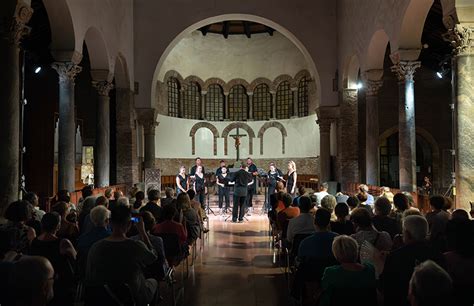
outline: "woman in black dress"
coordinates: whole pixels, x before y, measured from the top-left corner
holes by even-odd
[[[195,175],[194,176],[194,189],[196,193],[196,196],[201,205],[201,207],[204,207],[205,199],[206,188],[205,185],[205,179],[204,175],[202,171],[202,166],[197,166]]]
[[[230,207],[230,193],[229,188],[230,178],[228,174],[227,173],[227,168],[225,167],[221,167],[221,173],[218,174],[217,179],[219,202],[218,200],[219,209],[221,209],[221,213],[223,213],[229,209]],[[223,206],[223,201],[225,198],[225,208],[221,207]]]
[[[288,193],[294,198],[296,195],[297,174],[296,171],[296,165],[294,161],[290,161],[288,164],[288,176],[286,188],[287,188],[287,193]]]
[[[178,195],[183,192],[186,193],[189,188],[188,176],[186,173],[186,168],[183,166],[181,166],[179,170],[179,172],[176,177],[176,194]]]
[[[280,170],[276,168],[275,164],[274,163],[270,163],[270,169],[268,172],[268,188],[267,203],[269,203],[270,196],[275,193],[277,182],[283,180],[282,174]]]

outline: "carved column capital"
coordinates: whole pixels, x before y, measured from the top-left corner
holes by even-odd
[[[144,135],[155,135],[155,130],[156,128],[159,124],[159,122],[153,121],[145,121],[147,122],[142,122],[144,129]]]
[[[453,52],[455,56],[463,55],[474,54],[474,26],[468,26],[457,24],[452,28],[448,30],[448,32],[443,35],[444,40],[448,41],[454,47]]]
[[[315,122],[319,125],[320,133],[330,133],[330,131],[332,120],[330,119],[319,119]]]
[[[92,85],[97,91],[100,96],[108,96],[111,89],[113,89],[114,85],[110,82],[106,81],[92,81]]]
[[[74,84],[75,77],[82,71],[82,67],[73,62],[54,62],[51,66],[52,66],[52,68],[56,70],[59,76],[59,79],[60,83],[70,83]]]
[[[157,113],[155,109],[151,108],[136,108],[137,120],[139,124],[143,125],[144,129],[144,134],[147,135],[154,135],[155,133],[155,128],[160,124],[156,121],[156,117]]]
[[[414,74],[417,68],[421,67],[421,62],[419,61],[401,61],[391,67],[391,71],[395,73],[397,77],[400,82],[407,81],[413,81],[414,77]]]
[[[22,37],[30,33],[30,28],[26,26],[30,19],[33,13],[33,10],[28,4],[21,0],[18,0],[16,6],[15,11],[13,16],[4,18],[0,22],[0,38],[6,40],[13,45],[18,46]]]
[[[383,81],[381,80],[369,80],[369,79],[365,81],[366,87],[366,91],[365,89],[366,95],[367,96],[377,96],[380,88],[382,87],[383,83]]]

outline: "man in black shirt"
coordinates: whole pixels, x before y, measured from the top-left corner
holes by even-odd
[[[234,188],[233,204],[232,215],[232,222],[237,222],[237,216],[239,222],[243,222],[243,218],[245,213],[245,207],[248,189],[248,186],[253,183],[253,178],[251,174],[247,172],[246,165],[243,161],[239,171],[232,173],[230,180],[235,183]]]
[[[204,165],[203,167],[202,165],[202,161],[200,157],[197,157],[195,160],[195,165],[191,167],[190,174],[190,176],[194,176],[196,172],[197,167],[200,166],[202,166],[202,172],[204,175],[205,173]]]
[[[162,208],[158,203],[160,199],[160,191],[156,190],[157,189],[153,189],[148,191],[148,203],[140,209],[140,212],[147,211],[149,211],[154,217],[156,221],[156,223],[160,223],[163,221],[162,214]]]
[[[257,167],[253,162],[253,161],[250,157],[249,159],[248,157],[247,162],[248,173],[252,175],[253,181],[253,183],[249,185],[248,190],[247,204],[248,208],[252,210],[253,208],[252,199],[253,201],[253,195],[255,192],[257,188],[257,183],[256,176],[258,175],[258,171]]]
[[[225,168],[223,167],[227,168],[226,163],[224,160],[221,160],[220,163],[220,167],[216,169],[216,173],[215,174],[217,178],[220,174],[222,174],[222,168]]]

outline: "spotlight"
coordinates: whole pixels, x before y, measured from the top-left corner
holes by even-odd
[[[39,66],[35,68],[34,73],[37,74],[42,70],[41,66]]]
[[[436,73],[437,77],[440,79],[444,78],[443,77],[443,73],[439,71],[437,72]]]
[[[356,88],[359,89],[363,88],[363,86],[362,82],[358,82],[356,85]]]

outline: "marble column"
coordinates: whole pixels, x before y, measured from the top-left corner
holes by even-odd
[[[75,191],[75,109],[74,90],[75,84],[74,80],[76,75],[83,69],[74,62],[56,62],[51,65],[57,72],[59,76],[59,111],[58,134],[58,190],[62,190]]]
[[[291,88],[291,89],[293,96],[293,115],[294,117],[298,117],[299,116],[298,111],[298,88]]]
[[[379,181],[379,127],[378,96],[378,92],[381,87],[383,82],[381,78],[383,71],[377,70],[366,71],[365,77],[366,107],[366,183],[372,185],[378,185]]]
[[[149,121],[144,123],[144,139],[145,143],[144,154],[144,168],[154,168],[155,166],[155,130],[159,123],[154,121]]]
[[[416,135],[415,112],[414,87],[414,73],[420,66],[420,61],[401,61],[392,67],[392,71],[396,72],[399,82],[399,168],[400,170],[399,174],[400,190],[405,191],[412,192],[416,191]]]
[[[270,91],[270,92],[272,99],[272,112],[271,119],[275,120],[276,118],[276,98],[277,96],[275,91]]]
[[[319,119],[316,121],[319,126],[320,136],[320,154],[319,158],[320,168],[320,182],[325,182],[330,180],[330,138],[331,120],[327,119]]]
[[[93,87],[97,88],[98,96],[97,106],[96,133],[95,158],[94,163],[94,182],[96,187],[104,187],[110,185],[110,102],[109,93],[113,86],[112,82],[104,81],[93,81]]]
[[[247,93],[249,100],[248,117],[249,120],[253,120],[254,116],[253,115],[253,92],[247,92]]]
[[[20,120],[20,99],[19,90],[20,86],[19,73],[19,45],[20,41],[24,35],[28,34],[29,30],[26,24],[31,17],[33,11],[29,5],[22,1],[12,1],[10,0],[0,4],[1,11],[0,16],[1,20],[0,25],[0,134],[0,215],[3,215],[3,209],[10,203],[18,199],[19,193],[19,174],[20,144],[19,140]]]
[[[474,26],[459,24],[448,31],[446,38],[454,47],[454,72],[453,84],[455,92],[455,128],[453,141],[455,145],[455,176],[456,198],[456,207],[471,210],[469,202],[474,202],[474,100]]]

